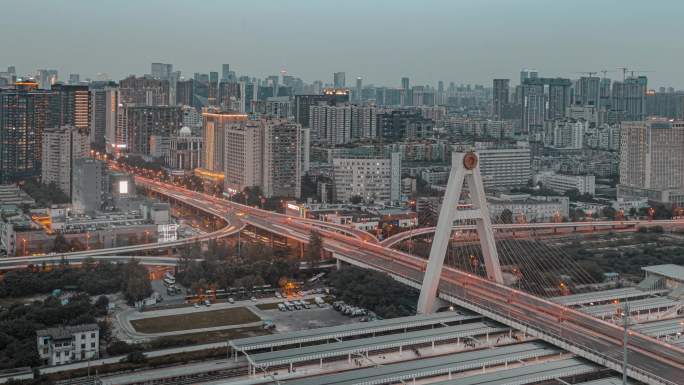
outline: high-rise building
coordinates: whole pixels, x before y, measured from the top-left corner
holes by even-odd
[[[301,188],[301,175],[303,168],[302,161],[309,156],[303,156],[303,151],[308,151],[305,141],[305,132],[299,124],[281,118],[263,118],[259,120],[236,121],[227,126],[225,132],[225,191],[235,193],[247,187],[260,187],[263,195],[267,197],[277,196],[290,197],[299,197]]]
[[[325,104],[331,106],[348,103],[350,99],[349,91],[345,89],[325,89],[322,94],[300,95],[295,95],[295,106],[294,104],[295,121],[304,127],[309,129],[310,125],[309,119],[310,117],[310,107],[316,105]]]
[[[18,81],[13,89],[0,89],[0,184],[13,183],[27,178],[40,177],[43,134],[46,128],[53,125],[52,108],[54,108],[54,91],[38,90],[38,84],[33,81]]]
[[[106,117],[109,106],[107,103],[107,91],[105,87],[97,88],[91,87],[90,91],[91,107],[90,130],[90,142],[94,148],[100,150],[105,149],[106,145],[105,136],[106,138]]]
[[[520,73],[520,85],[523,85],[527,80],[532,79],[537,79],[538,77],[538,71],[534,69],[522,69]]]
[[[583,76],[578,79],[575,86],[574,103],[572,104],[585,106],[588,105],[599,106],[600,96],[600,84],[601,80],[599,77],[589,76]]]
[[[123,107],[121,101],[119,88],[117,87],[111,86],[104,89],[105,95],[105,140],[106,152],[109,154],[113,154],[125,150],[127,143],[127,139],[123,124],[120,111]]]
[[[298,124],[286,119],[270,119],[263,121],[263,156],[262,193],[267,197],[279,196],[300,198],[301,192],[301,184],[303,167],[302,162],[304,157],[301,152],[309,150],[304,148],[304,129]]]
[[[572,83],[569,79],[559,78],[555,78],[547,79],[545,78],[541,80],[546,84],[548,84],[548,106],[546,114],[546,118],[550,120],[565,118],[567,108],[571,105],[571,87]]]
[[[76,159],[73,164],[72,195],[72,207],[76,211],[92,213],[101,209],[103,202],[104,194],[108,191],[109,181],[106,162],[96,159],[87,157],[85,158]]]
[[[56,119],[54,123],[59,126],[69,125],[74,127],[80,131],[82,135],[89,135],[92,103],[91,102],[89,85],[66,85],[58,83],[53,85],[51,90],[55,92],[58,116],[53,117]]]
[[[157,63],[151,63],[151,74],[154,79],[161,80],[169,80],[173,71],[173,64]]]
[[[412,98],[410,86],[408,77],[403,77],[401,80],[401,99],[400,103],[397,103],[405,106],[412,105]],[[390,103],[385,103],[386,105],[390,105]]]
[[[58,74],[57,70],[51,69],[38,69],[36,79],[38,82],[39,88],[47,90],[51,88],[52,85],[58,83]]]
[[[545,101],[544,84],[526,83],[521,86],[521,115],[522,119],[521,126],[523,132],[528,133],[536,130],[540,130],[543,128],[545,113]]]
[[[214,109],[206,108],[202,114],[203,123],[204,155],[204,163],[203,168],[213,172],[219,172],[223,173],[225,168],[224,162],[225,152],[225,129],[234,122],[247,120],[247,115],[230,112],[224,112]]]
[[[378,133],[384,140],[393,141],[419,139],[429,138],[433,136],[434,122],[430,119],[426,119],[419,111],[412,109],[396,109],[377,114],[377,129]]]
[[[342,88],[346,87],[346,81],[345,76],[346,78],[346,73],[344,72],[335,72],[333,75],[333,86],[336,88]]]
[[[123,106],[123,111],[125,123],[125,129],[127,138],[126,147],[128,153],[146,155],[157,157],[161,156],[168,147],[171,136],[177,134],[183,124],[183,117],[181,107],[169,106],[131,106]]]
[[[362,90],[363,88],[362,83],[362,79],[361,77],[357,77],[356,82],[355,95],[354,100],[358,103],[362,101]]]
[[[42,147],[41,181],[46,184],[55,183],[59,189],[69,196],[72,196],[72,177],[74,160],[87,157],[89,148],[89,139],[87,135],[77,128],[73,126],[55,126],[46,129],[43,134]]]
[[[80,82],[80,76],[78,73],[72,74],[69,74],[69,79],[68,84],[71,85],[78,85]]]
[[[659,118],[642,121],[621,122],[621,133],[620,160],[619,167],[620,183],[618,187],[618,197],[645,197],[651,200],[674,203],[681,207],[682,190],[684,186],[684,122]]]
[[[493,79],[493,95],[492,110],[492,114],[495,118],[499,119],[503,118],[508,108],[509,104],[509,87],[510,79]]]
[[[188,79],[186,80],[179,80],[176,84],[176,105],[194,106],[193,94],[194,94],[194,79]]]
[[[152,106],[169,105],[169,81],[151,78],[130,76],[124,79],[119,82],[120,98],[120,102],[124,104],[147,105]]]
[[[640,121],[645,119],[646,115],[646,103],[647,81],[647,77],[643,76],[637,77],[630,77],[621,82],[613,82],[612,89],[612,109],[624,112],[624,121]]]
[[[309,106],[310,115],[309,120],[311,132],[315,140],[319,143],[332,146],[351,143],[352,139],[351,114],[351,107],[349,104],[332,106],[324,104]]]
[[[222,72],[221,81],[228,81],[232,80],[231,77],[230,65],[228,64],[222,64]]]

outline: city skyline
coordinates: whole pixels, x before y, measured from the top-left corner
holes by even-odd
[[[220,71],[222,63],[229,63],[237,73],[260,77],[277,74],[283,69],[308,82],[318,80],[332,84],[333,72],[345,72],[349,87],[357,77],[362,77],[364,86],[370,84],[399,87],[401,77],[408,76],[413,84],[436,84],[439,80],[490,85],[493,78],[511,78],[515,84],[520,68],[536,68],[542,76],[580,77],[582,71],[612,70],[608,77],[621,80],[622,74],[615,67],[626,66],[638,70],[648,70],[649,87],[671,86],[684,89],[684,77],[677,68],[682,56],[677,38],[684,30],[673,18],[684,5],[668,1],[655,6],[634,2],[615,2],[558,4],[548,11],[540,0],[496,1],[487,3],[431,1],[417,4],[404,1],[365,3],[353,1],[335,9],[327,3],[267,2],[257,4],[211,3],[202,8],[190,8],[190,2],[163,3],[152,1],[141,4],[125,1],[105,7],[80,1],[46,3],[24,2],[6,10],[7,23],[0,26],[0,40],[11,54],[6,56],[0,66],[16,65],[18,75],[30,75],[40,68],[57,68],[61,80],[67,80],[70,72],[93,78],[99,73],[107,73],[112,80],[119,80],[130,74],[148,73],[152,62],[171,63],[188,78],[195,72]],[[32,15],[33,28],[25,33],[15,33],[18,28],[25,28],[26,15]],[[76,29],[72,23],[59,23],[56,15],[68,15],[80,24]],[[638,28],[640,21],[658,19],[646,28]],[[390,27],[378,20],[396,20]],[[156,22],[152,23],[148,17],[156,12]],[[134,27],[120,28],[121,23]]]

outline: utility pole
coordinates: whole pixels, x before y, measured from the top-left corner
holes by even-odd
[[[627,373],[628,351],[627,347],[628,341],[629,309],[628,304],[629,303],[625,302],[623,308],[623,353],[622,376],[622,384],[627,385]]]

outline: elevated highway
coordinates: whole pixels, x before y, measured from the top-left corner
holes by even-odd
[[[618,372],[622,372],[622,329],[613,324],[550,301],[446,266],[442,271],[438,295],[444,300],[462,306],[492,319],[536,337]],[[139,178],[138,182],[162,194],[196,206],[206,212],[223,217],[230,215],[238,217],[240,222],[295,240],[306,242],[312,229],[320,232],[324,242],[323,246],[339,260],[352,264],[385,272],[412,287],[420,288],[427,261],[423,259],[389,248],[369,238],[348,229],[341,229],[315,221],[298,219],[231,202],[164,183]],[[629,361],[627,373],[630,377],[649,384],[670,385],[681,384],[684,377],[684,349],[654,339],[645,335],[632,331],[628,341]],[[235,233],[241,227],[231,224]]]
[[[643,226],[659,226],[668,227],[673,226],[684,227],[684,219],[674,219],[670,220],[635,220],[613,221],[595,221],[573,222],[549,223],[496,224],[491,225],[495,231],[519,231],[523,232],[528,231],[532,231],[553,230],[553,231],[590,229],[594,231],[603,230],[609,231],[616,230],[636,229]],[[425,227],[402,232],[393,235],[380,242],[381,245],[389,247],[408,239],[419,236],[431,234],[435,233],[435,227]],[[459,231],[476,230],[476,225],[456,225],[452,227],[452,231]]]

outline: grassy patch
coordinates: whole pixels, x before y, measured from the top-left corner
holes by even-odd
[[[264,310],[271,310],[276,309],[278,308],[278,304],[282,303],[280,302],[275,302],[271,303],[266,303],[258,304],[255,306],[259,309]]]
[[[261,327],[251,327],[247,328],[242,328],[196,333],[186,334],[174,336],[166,336],[156,339],[154,343],[163,345],[166,347],[174,347],[201,344],[219,342],[224,342],[228,340],[235,339],[257,336],[261,335],[270,334],[270,331],[266,330]]]
[[[248,309],[243,307],[233,308],[210,311],[205,311],[185,314],[148,318],[130,321],[132,325],[138,332],[147,333],[160,333],[187,330],[243,324],[259,321],[261,319]]]

